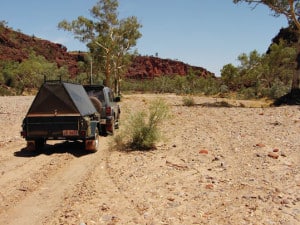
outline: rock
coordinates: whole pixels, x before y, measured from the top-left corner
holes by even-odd
[[[280,203],[284,205],[291,203],[288,201],[290,200],[285,199],[283,199]]]
[[[279,157],[279,155],[278,154],[273,152],[269,152],[268,155],[270,157],[274,159],[278,159]]]
[[[208,150],[204,149],[203,149],[198,152],[201,154],[208,154]]]
[[[19,62],[21,62],[29,58],[29,52],[25,49],[30,49],[35,52],[36,55],[45,57],[49,62],[56,63],[58,67],[66,66],[67,67],[71,77],[73,77],[79,73],[78,61],[83,61],[83,53],[76,53],[72,54],[68,52],[66,47],[60,44],[58,44],[45,40],[31,36],[29,36],[17,31],[15,31],[9,28],[3,27],[0,36],[0,52],[5,52],[5,54],[0,54],[0,60],[9,60]],[[10,38],[14,36],[14,39]]]
[[[166,75],[175,75],[186,76],[191,69],[197,76],[201,77],[214,76],[214,74],[201,67],[191,66],[182,62],[176,60],[164,59],[156,57],[150,56],[138,56],[133,59],[132,63],[128,69],[127,74],[126,72],[125,77],[139,79],[152,78],[161,76]]]
[[[219,157],[215,157],[212,161],[214,162],[215,161],[219,161],[221,159]]]
[[[282,151],[280,155],[283,157],[287,157],[285,153],[283,152]]]
[[[207,189],[213,189],[214,187],[214,185],[212,184],[208,184],[204,187]]]
[[[262,143],[258,143],[254,146],[257,147],[265,147],[266,145]]]

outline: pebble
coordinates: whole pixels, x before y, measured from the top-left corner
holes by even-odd
[[[266,145],[262,143],[258,143],[254,146],[259,147],[265,147]]]
[[[279,155],[273,152],[269,152],[268,155],[270,157],[274,159],[278,159],[279,157]]]
[[[214,187],[214,185],[212,184],[208,184],[204,187],[207,189],[213,189]]]
[[[198,152],[201,154],[208,154],[208,150],[204,149],[203,149]]]
[[[291,203],[286,199],[283,199],[280,203],[284,205]]]
[[[280,155],[283,157],[287,157],[285,153],[283,152],[282,151]]]
[[[257,158],[258,157],[261,157],[261,154],[260,153],[256,153]]]

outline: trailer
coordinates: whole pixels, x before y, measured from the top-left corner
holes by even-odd
[[[60,140],[83,141],[85,149],[94,152],[98,150],[99,144],[100,116],[99,112],[96,109],[82,85],[59,81],[45,81],[39,90],[28,111],[23,121],[22,126],[21,135],[27,142],[27,150],[42,150],[47,140]]]

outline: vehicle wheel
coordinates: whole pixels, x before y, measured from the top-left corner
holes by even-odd
[[[35,150],[37,151],[41,151],[44,147],[45,143],[46,145],[46,140],[42,138],[40,139],[35,140]]]
[[[99,147],[99,132],[97,127],[95,131],[95,135],[94,139],[90,140],[86,140],[85,143],[85,149],[92,152],[97,152]]]
[[[114,135],[115,125],[115,120],[113,119],[112,118],[110,126],[109,129],[110,127],[109,131],[111,135]]]
[[[107,136],[107,132],[106,125],[101,125],[101,133],[99,133],[103,136]]]

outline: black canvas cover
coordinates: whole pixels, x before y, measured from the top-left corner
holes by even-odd
[[[28,115],[33,114],[54,114],[58,115],[67,114],[79,114],[82,116],[90,115],[97,112],[82,85],[75,84],[63,82],[45,82],[40,89],[33,102],[28,112]]]

